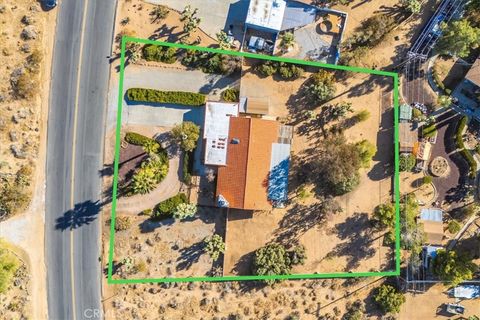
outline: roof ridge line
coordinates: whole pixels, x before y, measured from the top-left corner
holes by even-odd
[[[248,130],[248,139],[247,144],[248,142],[246,159],[245,168],[245,189],[243,195],[242,204],[244,208],[245,206],[245,201],[248,187],[247,180],[248,182],[247,176],[248,178],[249,168],[248,164],[249,162],[249,157],[251,145],[251,143],[250,143],[252,138],[251,131],[253,124],[252,118],[247,118],[249,123]]]

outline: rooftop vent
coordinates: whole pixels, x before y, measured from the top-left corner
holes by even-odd
[[[240,143],[240,139],[236,138],[234,138],[231,140],[231,144],[239,144]]]

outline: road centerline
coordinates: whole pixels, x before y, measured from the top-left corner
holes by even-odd
[[[75,95],[73,120],[72,143],[71,171],[70,202],[70,206],[73,210],[73,215],[75,215],[74,192],[75,170],[76,138],[77,126],[78,108],[80,92],[80,82],[82,66],[83,54],[84,39],[86,24],[86,19],[89,0],[85,0],[83,8],[79,50],[79,60],[77,68],[76,90]],[[73,219],[70,229],[70,268],[72,303],[72,310],[73,320],[76,320],[75,296],[74,265],[74,257],[73,253],[74,247],[74,230]]]

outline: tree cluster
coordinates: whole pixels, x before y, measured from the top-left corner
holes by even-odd
[[[433,261],[433,271],[442,281],[449,282],[450,286],[455,286],[464,281],[472,279],[474,273],[478,268],[478,266],[472,262],[471,258],[466,254],[460,254],[455,251],[451,250],[447,251],[443,249],[437,251],[437,255]]]

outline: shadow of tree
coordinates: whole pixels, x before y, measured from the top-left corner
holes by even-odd
[[[87,225],[91,223],[96,219],[102,205],[98,200],[94,202],[91,200],[89,200],[84,202],[75,204],[74,208],[66,212],[60,217],[56,219],[55,229],[62,231],[76,229],[84,225]]]
[[[322,202],[309,205],[297,204],[299,203],[294,204],[292,208],[288,209],[285,215],[279,223],[279,227],[274,235],[278,241],[284,244],[289,244],[298,241],[299,237],[312,228],[321,226],[325,223],[329,214],[325,209],[324,205]]]
[[[336,256],[346,256],[347,258],[346,270],[351,270],[359,266],[361,260],[367,259],[373,257],[376,251],[372,246],[374,239],[373,229],[367,213],[357,213],[353,216],[348,218],[343,222],[335,225],[337,235],[340,240],[348,240],[339,244],[332,250]]]
[[[173,218],[166,218],[162,220],[147,219],[143,221],[139,224],[140,232],[143,233],[147,233],[155,231],[158,228],[164,226],[168,226],[172,225],[175,221],[175,219]]]
[[[177,258],[178,265],[177,263],[176,269],[177,271],[182,270],[189,269],[194,263],[198,262],[198,261],[200,257],[203,253],[204,243],[203,241],[200,241],[196,243],[187,248],[181,248],[179,251],[180,255],[181,256]]]

